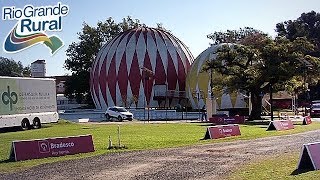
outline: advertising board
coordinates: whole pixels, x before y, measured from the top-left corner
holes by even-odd
[[[92,137],[91,135],[84,135],[80,136],[63,137],[55,138],[49,138],[45,139],[31,140],[13,141],[12,144],[10,156],[10,159],[15,159],[13,160],[17,161],[32,159],[36,159],[50,157],[69,155],[81,153],[94,152],[94,147]]]

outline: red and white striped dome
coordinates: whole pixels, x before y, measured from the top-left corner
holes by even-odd
[[[168,90],[185,91],[185,86],[186,76],[191,64],[194,59],[187,47],[177,38],[168,32],[157,29],[144,27],[130,30],[122,33],[103,46],[99,52],[92,66],[90,83],[92,96],[97,109],[105,109],[109,106],[117,105],[120,106],[126,106],[143,107],[147,104],[154,107],[158,106],[158,102],[154,100],[154,85],[159,84],[166,85]],[[144,79],[145,69],[151,70],[148,73],[152,74],[148,81]]]

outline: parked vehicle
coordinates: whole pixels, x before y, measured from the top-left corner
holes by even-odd
[[[112,119],[112,118],[116,118],[118,121],[127,120],[132,121],[133,119],[133,114],[124,108],[122,107],[115,106],[107,108],[106,113],[105,111],[105,116],[108,121]]]
[[[57,122],[58,118],[56,96],[56,87],[54,79],[44,78],[32,78],[10,77],[0,76],[0,128],[17,126],[21,126],[24,131],[31,128],[41,128],[41,124],[46,123]]]
[[[310,109],[310,116],[313,117],[320,117],[320,103],[318,102],[316,103],[312,103]]]

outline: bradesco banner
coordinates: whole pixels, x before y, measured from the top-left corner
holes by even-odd
[[[304,144],[302,150],[300,154],[300,158],[298,164],[298,168],[296,169],[319,170],[320,168],[320,142],[316,142],[314,143]]]
[[[94,147],[91,135],[84,135],[82,136],[77,136],[57,138],[51,138],[45,139],[33,140],[13,141],[12,144],[10,156],[10,159],[14,159],[16,161],[42,158],[59,156],[70,155],[80,153],[94,152]]]
[[[312,123],[311,117],[309,116],[305,116],[303,119],[303,125],[307,125]]]
[[[57,112],[55,80],[51,79],[42,79],[22,78],[18,78],[0,77],[0,115],[18,114],[25,113],[53,112]]]
[[[245,121],[245,116],[232,116],[228,117],[224,116],[215,116],[217,117],[213,117],[209,118],[209,121],[216,124],[243,124]]]
[[[285,130],[294,129],[294,126],[291,120],[274,120],[276,121],[272,121],[270,122],[268,127],[267,130],[276,130],[280,131],[281,130]]]
[[[240,130],[239,125],[220,125],[218,126],[214,126],[208,127],[205,135],[204,139],[215,139],[227,137],[232,136],[236,136],[241,135],[241,134]]]

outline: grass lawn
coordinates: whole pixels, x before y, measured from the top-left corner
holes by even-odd
[[[247,165],[239,168],[236,172],[232,173],[228,179],[233,180],[248,180],[246,179],[255,180],[279,180],[277,179],[286,180],[284,179],[293,180],[302,180],[319,179],[320,175],[320,171],[316,171],[298,172],[296,170],[300,154],[300,152],[296,152],[294,153],[288,153],[280,155],[272,156],[267,159],[259,160],[260,161],[250,163]]]
[[[47,163],[71,159],[80,158],[113,152],[118,150],[107,150],[109,134],[112,137],[113,144],[117,144],[117,133],[118,125],[112,124],[81,124],[62,121],[58,121],[60,123],[44,125],[44,128],[26,131],[6,132],[0,134],[0,172],[4,172],[15,171],[37,165]],[[311,125],[303,126],[300,121],[298,125],[297,123],[294,130],[280,131],[266,131],[268,125],[264,124],[249,124],[240,126],[241,132],[241,136],[227,138],[215,140],[201,140],[204,136],[208,123],[176,123],[160,124],[138,123],[124,123],[120,125],[121,137],[121,143],[128,148],[120,151],[127,151],[149,149],[153,149],[191,145],[197,144],[221,142],[226,141],[232,141],[242,139],[254,139],[264,137],[290,134],[313,130],[320,129],[320,123],[312,123]],[[31,160],[16,162],[12,162],[8,160],[12,141],[16,140],[37,139],[53,137],[61,137],[79,135],[84,135],[86,134],[92,134],[95,148],[95,152],[58,157]]]

